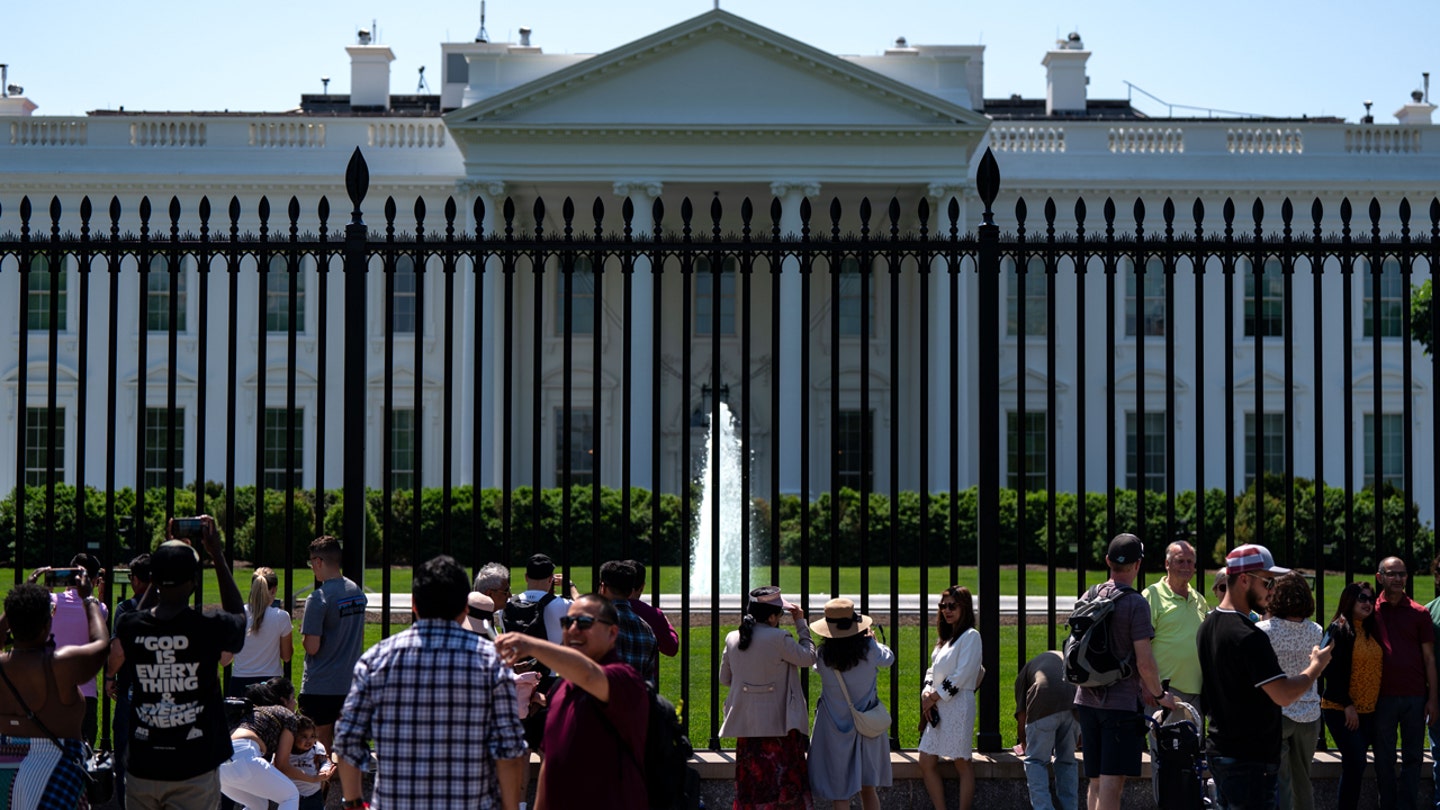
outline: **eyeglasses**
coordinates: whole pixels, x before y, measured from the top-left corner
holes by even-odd
[[[566,615],[559,618],[559,622],[562,628],[568,630],[573,624],[577,630],[584,631],[589,630],[595,623],[610,625],[615,623],[587,615],[573,616]]]
[[[1404,578],[1408,576],[1407,572],[1402,570],[1403,571],[1380,571],[1378,575],[1389,578]]]
[[[1366,592],[1359,592],[1355,598],[1356,602],[1372,603],[1376,600],[1373,594]]]

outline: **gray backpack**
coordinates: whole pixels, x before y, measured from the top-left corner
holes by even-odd
[[[1134,674],[1133,653],[1122,657],[1117,655],[1111,629],[1111,621],[1118,601],[1131,594],[1139,595],[1137,591],[1127,586],[1117,586],[1102,597],[1098,586],[1093,586],[1077,601],[1068,622],[1070,634],[1065,642],[1063,652],[1066,680],[1078,687],[1105,687]]]

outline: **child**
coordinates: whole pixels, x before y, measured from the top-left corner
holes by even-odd
[[[290,756],[290,765],[302,774],[293,780],[300,794],[299,810],[324,810],[324,795],[322,788],[331,776],[334,768],[323,745],[317,739],[315,722],[308,717],[300,716],[298,720],[294,746]]]

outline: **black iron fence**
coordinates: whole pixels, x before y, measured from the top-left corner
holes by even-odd
[[[368,174],[358,149],[345,178],[353,211],[340,233],[322,197],[312,218],[293,197],[278,225],[263,198],[242,235],[242,204],[138,207],[139,233],[122,232],[122,201],[97,214],[87,197],[77,210],[0,212],[0,284],[12,291],[2,383],[15,438],[3,533],[15,575],[90,547],[111,563],[153,544],[166,515],[215,511],[234,554],[293,571],[314,534],[342,535],[351,578],[379,563],[383,632],[391,632],[391,570],[441,551],[477,567],[550,551],[565,570],[595,569],[609,557],[642,559],[655,595],[677,580],[681,698],[692,697],[691,624],[722,628],[731,597],[798,567],[800,597],[839,592],[853,568],[862,611],[886,611],[893,639],[902,625],[902,571],[918,570],[920,642],[897,651],[925,665],[929,594],[976,566],[983,638],[1001,638],[1003,568],[1017,571],[1006,613],[1027,624],[1027,566],[1046,569],[1043,620],[1051,648],[1074,593],[1098,578],[1105,537],[1127,529],[1155,542],[1192,539],[1205,563],[1233,541],[1263,540],[1294,566],[1354,573],[1389,552],[1423,564],[1433,549],[1427,515],[1439,500],[1436,361],[1413,346],[1430,321],[1411,290],[1440,266],[1440,201],[1430,201],[1428,235],[1413,234],[1409,204],[1356,221],[1347,199],[1333,225],[1319,199],[1301,224],[1285,199],[1276,231],[1258,200],[1244,223],[1227,199],[1216,222],[1198,200],[1185,223],[1166,199],[1158,228],[1147,228],[1144,202],[1123,223],[1109,199],[1097,224],[1079,199],[1070,225],[1048,199],[1037,230],[1022,199],[1001,234],[998,166],[987,152],[976,181],[982,222],[970,233],[962,200],[832,203],[824,207],[690,202],[578,212],[569,198],[556,211],[544,200],[448,199],[436,229],[422,199],[403,223],[393,198],[385,201],[382,232],[364,219]],[[982,751],[1000,749],[1000,678],[983,683],[978,726]],[[1012,650],[986,643],[986,669],[1032,654],[1022,630]],[[697,688],[710,702],[709,739],[718,746],[719,688]],[[738,461],[727,467],[720,434],[730,413]],[[722,557],[724,533],[737,538],[738,561]],[[712,672],[724,638],[706,634]],[[891,679],[891,704],[917,686]],[[710,570],[708,588],[690,583],[697,563]]]

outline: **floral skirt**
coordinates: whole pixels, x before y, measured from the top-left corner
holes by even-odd
[[[810,788],[807,761],[809,743],[808,736],[793,728],[787,736],[738,738],[736,753],[736,788],[733,810],[813,810],[814,806]]]

